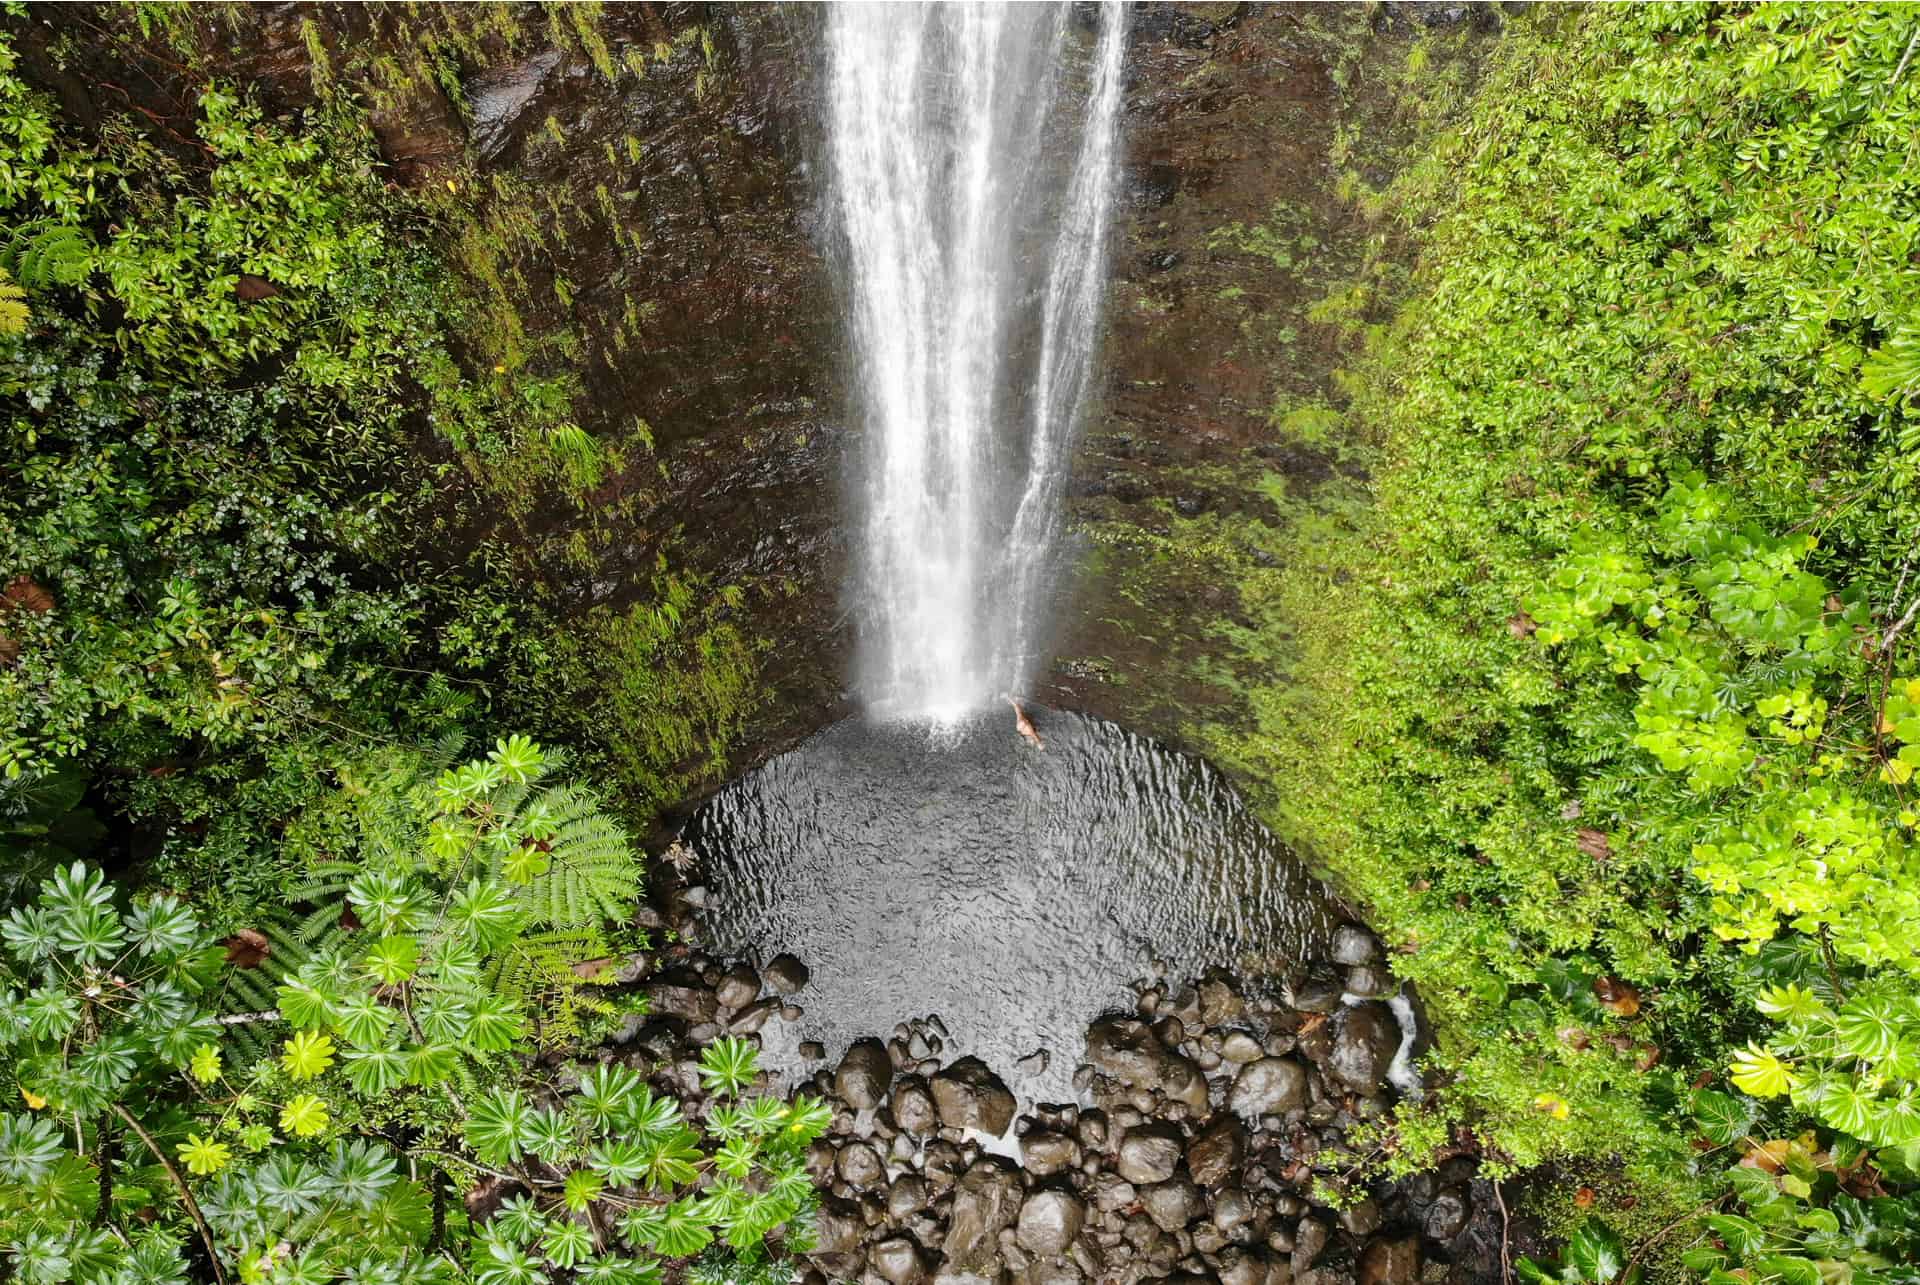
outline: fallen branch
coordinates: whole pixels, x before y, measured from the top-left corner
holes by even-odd
[[[192,1220],[207,1251],[212,1272],[217,1285],[227,1285],[227,1278],[218,1253],[213,1235],[189,1187],[172,1160],[155,1140],[130,1113],[118,1104],[110,1104],[109,1109],[121,1119],[142,1141],[163,1167],[177,1190]]]

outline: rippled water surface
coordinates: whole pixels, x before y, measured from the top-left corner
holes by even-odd
[[[771,1022],[762,1033],[775,1060],[790,1059],[799,1040],[819,1039],[834,1057],[855,1037],[887,1034],[898,1020],[938,1013],[954,1037],[948,1051],[981,1055],[1024,1098],[1065,1102],[1088,1022],[1104,1010],[1131,1003],[1126,987],[1152,954],[1184,978],[1215,964],[1256,969],[1323,953],[1335,915],[1326,895],[1208,765],[1103,722],[1064,713],[1031,711],[1047,746],[1038,752],[1016,735],[1010,710],[937,736],[922,727],[844,721],[722,791],[692,821],[687,835],[704,860],[713,893],[705,917],[718,947],[762,959],[789,950],[813,970],[800,1023]],[[1041,1047],[1052,1055],[1044,1073],[1021,1073],[1014,1062]]]

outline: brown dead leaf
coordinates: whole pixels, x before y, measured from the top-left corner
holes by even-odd
[[[1594,860],[1606,861],[1613,855],[1609,838],[1605,832],[1591,828],[1582,828],[1576,831],[1576,843],[1580,852]]]
[[[242,969],[256,968],[272,954],[270,942],[264,935],[254,929],[241,929],[223,941],[226,962],[231,966]]]
[[[49,591],[28,576],[21,575],[13,578],[0,593],[0,614],[15,609],[22,609],[37,614],[45,614],[54,608],[55,602]]]
[[[1594,1189],[1588,1186],[1582,1186],[1575,1192],[1574,1201],[1576,1208],[1583,1210],[1590,1209],[1596,1203],[1597,1194]]]
[[[282,294],[281,288],[266,278],[253,274],[242,274],[237,277],[234,287],[234,295],[243,302],[256,302]]]
[[[1592,1043],[1591,1037],[1584,1029],[1572,1026],[1560,1028],[1557,1034],[1560,1041],[1567,1046],[1576,1050],[1583,1051],[1589,1049]]]
[[[593,980],[613,966],[616,960],[609,956],[582,961],[571,965],[571,971],[582,980]]]
[[[1740,1166],[1758,1169],[1769,1174],[1777,1174],[1785,1170],[1787,1157],[1792,1145],[1785,1139],[1757,1143],[1748,1149],[1739,1162]]]
[[[1521,611],[1509,618],[1507,622],[1508,631],[1514,638],[1524,638],[1536,632],[1537,624],[1527,612]]]
[[[1595,978],[1592,987],[1595,996],[1601,1007],[1618,1016],[1633,1017],[1640,1011],[1641,998],[1637,988],[1621,980],[1603,975]]]

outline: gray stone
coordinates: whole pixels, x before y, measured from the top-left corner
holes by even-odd
[[[1202,1207],[1201,1198],[1197,1188],[1184,1178],[1174,1178],[1142,1189],[1138,1195],[1144,1211],[1163,1232],[1174,1232],[1180,1230],[1198,1214]]]
[[[1022,1075],[1035,1076],[1044,1074],[1050,1063],[1050,1051],[1045,1048],[1040,1048],[1017,1060],[1015,1064],[1016,1068]]]
[[[1288,1000],[1293,1007],[1303,1012],[1330,1014],[1340,1008],[1345,988],[1345,975],[1329,968],[1314,967],[1292,977],[1287,987]]]
[[[1378,958],[1380,953],[1379,941],[1375,935],[1363,925],[1350,922],[1341,924],[1335,931],[1330,952],[1332,961],[1337,964],[1349,966],[1369,963]]]
[[[1472,1216],[1472,1206],[1466,1189],[1455,1186],[1441,1191],[1427,1210],[1424,1221],[1425,1234],[1434,1241],[1443,1243],[1453,1239],[1466,1229]]]
[[[1199,1007],[1201,1023],[1210,1027],[1217,1026],[1240,1017],[1245,1008],[1244,1000],[1226,981],[1210,979],[1201,983],[1199,989]]]
[[[728,1025],[730,1034],[740,1035],[757,1033],[779,1009],[779,1001],[772,996],[757,1002],[751,1002],[741,1009]]]
[[[926,1276],[926,1267],[917,1245],[910,1238],[894,1237],[875,1244],[869,1251],[869,1263],[874,1272],[893,1285],[918,1285]]]
[[[1064,1254],[1080,1233],[1085,1219],[1085,1206],[1078,1197],[1059,1189],[1043,1189],[1028,1196],[1018,1215],[1016,1237],[1018,1244],[1027,1251],[1041,1257],[1052,1257]]]
[[[1219,1187],[1237,1173],[1244,1159],[1246,1140],[1245,1131],[1239,1120],[1232,1116],[1222,1116],[1196,1137],[1188,1146],[1186,1156],[1188,1171],[1195,1182],[1205,1187]]]
[[[1182,1141],[1179,1132],[1171,1126],[1156,1124],[1129,1130],[1120,1146],[1115,1167],[1121,1177],[1134,1184],[1150,1184],[1164,1181],[1172,1176],[1179,1165],[1182,1153]]]
[[[810,979],[809,969],[791,954],[781,954],[769,962],[765,971],[766,984],[776,993],[782,996],[790,995],[804,988]]]
[[[1243,1230],[1249,1228],[1255,1218],[1255,1208],[1251,1197],[1239,1187],[1228,1187],[1215,1194],[1212,1213],[1214,1226],[1231,1239],[1239,1237]]]
[[[802,1041],[798,1048],[799,1055],[803,1060],[816,1061],[824,1059],[826,1053],[824,1045],[817,1041]]]
[[[656,1016],[672,1016],[693,1025],[713,1023],[718,1015],[718,1001],[712,992],[703,986],[664,981],[657,981],[641,987],[649,1002],[649,1012]]]
[[[1096,1209],[1109,1214],[1133,1204],[1137,1198],[1136,1188],[1123,1178],[1115,1174],[1102,1171],[1094,1175],[1090,1186],[1092,1199]]]
[[[1289,1059],[1268,1057],[1243,1065],[1236,1076],[1228,1096],[1228,1107],[1241,1116],[1283,1115],[1304,1105],[1306,1100],[1307,1078],[1305,1069]]]
[[[875,1109],[885,1099],[894,1069],[884,1046],[874,1038],[854,1042],[848,1049],[834,1075],[835,1092],[851,1106],[859,1110]]]
[[[1020,1285],[1078,1285],[1086,1278],[1081,1269],[1071,1257],[1034,1260],[1017,1279]]]
[[[1380,966],[1371,964],[1352,967],[1347,971],[1345,981],[1346,990],[1349,994],[1366,998],[1380,997],[1390,994],[1398,987],[1390,972]]]
[[[1362,1095],[1377,1094],[1384,1086],[1386,1074],[1402,1035],[1390,1009],[1383,1003],[1370,1001],[1345,1008],[1330,1023],[1334,1029],[1332,1043],[1324,1064],[1324,1070],[1330,1081]]]
[[[1208,1086],[1204,1074],[1192,1060],[1176,1054],[1168,1054],[1163,1061],[1161,1091],[1169,1101],[1179,1103],[1196,1113],[1205,1113],[1209,1104]]]
[[[956,1185],[944,1248],[948,1264],[961,1270],[983,1267],[997,1254],[999,1233],[1013,1223],[1020,1209],[1023,1193],[1017,1172],[997,1159],[983,1159],[970,1166]]]
[[[944,1127],[977,1129],[995,1136],[1003,1135],[1011,1125],[1017,1103],[1001,1080],[978,1058],[965,1057],[950,1065],[931,1080],[931,1088],[941,1123]]]
[[[1326,1246],[1331,1238],[1331,1229],[1326,1222],[1317,1218],[1303,1218],[1295,1228],[1295,1243],[1291,1261],[1292,1270],[1296,1278],[1306,1272]]]
[[[1215,1277],[1220,1285],[1266,1285],[1268,1274],[1268,1265],[1260,1255],[1232,1247],[1220,1251],[1215,1268]]]

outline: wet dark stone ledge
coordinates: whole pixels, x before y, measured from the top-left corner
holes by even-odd
[[[1239,979],[1217,970],[1197,979],[1166,978],[1158,968],[1134,982],[1134,1011],[1108,1013],[1090,1024],[1074,1075],[1078,1104],[1018,1104],[994,1069],[951,1044],[939,1015],[916,1016],[840,1050],[801,1044],[802,1065],[765,1068],[766,1088],[818,1094],[835,1108],[834,1124],[808,1157],[822,1196],[819,1248],[804,1261],[806,1285],[846,1280],[893,1285],[973,1281],[1045,1285],[1221,1282],[1225,1285],[1447,1285],[1488,1279],[1500,1228],[1491,1190],[1467,1155],[1397,1183],[1356,1181],[1350,1131],[1389,1112],[1402,1091],[1422,1091],[1403,1063],[1424,1041],[1424,1032],[1406,1033],[1387,999],[1411,993],[1392,978],[1374,934],[1354,923],[1337,931],[1328,958],[1275,977]],[[703,888],[675,887],[673,871],[661,867],[661,909],[642,916],[670,946],[611,962],[613,980],[650,1000],[596,1056],[638,1068],[698,1121],[710,1108],[698,1076],[699,1046],[728,1033],[757,1042],[768,1022],[800,1020],[807,993],[807,966],[786,954],[757,965],[710,956],[697,945]]]

